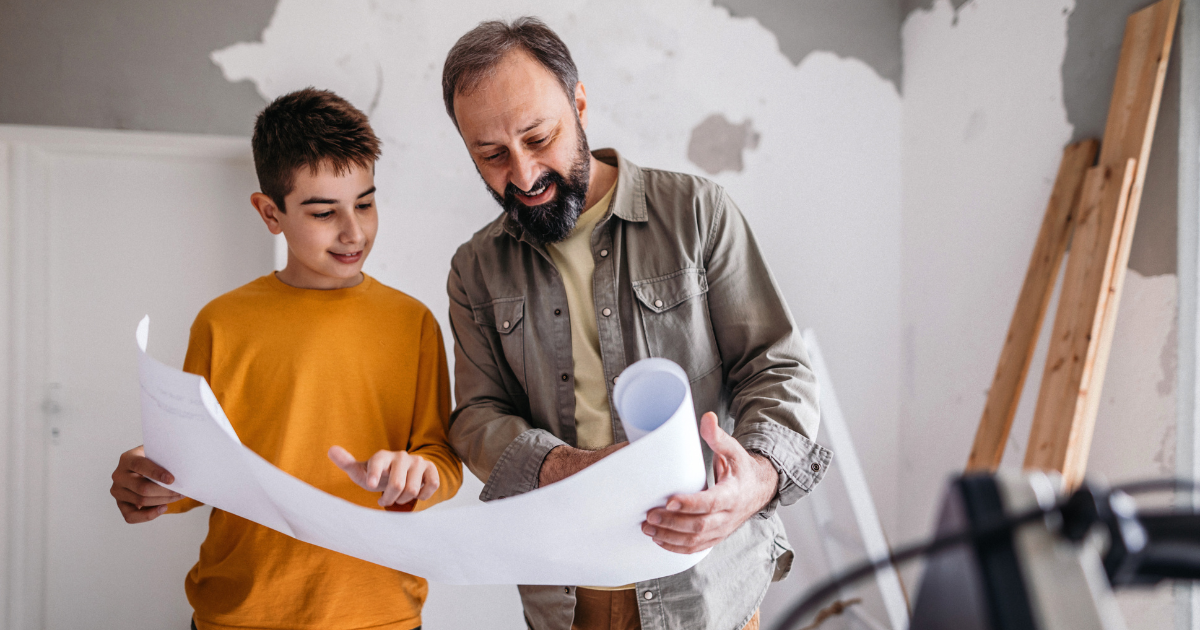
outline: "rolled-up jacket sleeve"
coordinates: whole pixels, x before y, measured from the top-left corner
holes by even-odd
[[[475,320],[456,264],[452,264],[448,285],[450,322],[455,344],[455,391],[456,407],[451,414],[449,440],[470,470],[486,484],[479,498],[486,501],[517,495],[537,488],[541,465],[549,451],[565,442],[547,431],[533,427],[518,414],[505,388],[493,349],[483,331]]]
[[[789,505],[810,492],[827,471],[833,453],[815,442],[819,424],[818,388],[804,343],[746,221],[732,200],[721,189],[715,202],[705,250],[710,317],[727,375],[727,384],[731,393],[730,414],[736,424],[732,435],[749,451],[765,456],[780,474],[777,494],[759,515],[768,518],[779,505]]]

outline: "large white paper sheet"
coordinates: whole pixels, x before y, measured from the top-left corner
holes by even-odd
[[[400,513],[364,508],[324,492],[282,471],[243,446],[204,378],[169,367],[146,354],[149,317],[137,329],[143,429],[146,455],[174,474],[176,482],[168,488],[298,539],[374,563],[448,584],[544,584],[617,586],[678,573],[697,564],[708,551],[687,555],[665,551],[639,530],[648,510],[663,505],[672,494],[696,492],[704,488],[706,477],[688,380],[680,366],[663,359],[645,359],[624,370],[613,396],[631,444],[568,479],[522,495],[475,506]],[[311,454],[325,459],[324,451]]]

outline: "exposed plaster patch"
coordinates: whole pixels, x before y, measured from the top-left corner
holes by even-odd
[[[902,0],[903,14],[903,19],[907,19],[910,14],[917,10],[929,11],[932,10],[935,0]],[[955,14],[951,24],[957,24],[957,14],[959,9],[972,0],[949,0],[952,6]]]
[[[1074,126],[1073,141],[1088,138],[1103,138],[1127,16],[1151,4],[1151,0],[1081,0],[1070,10],[1067,26],[1067,49],[1062,62],[1063,100],[1070,123]],[[1139,214],[1128,266],[1147,276],[1175,273],[1177,264],[1176,239],[1177,226],[1179,55],[1176,45],[1170,61]]]
[[[1169,396],[1174,392],[1177,378],[1178,362],[1178,317],[1177,312],[1172,321],[1170,330],[1160,352],[1159,361],[1163,378],[1158,383],[1156,388],[1160,396]]]
[[[688,159],[712,176],[725,171],[740,172],[744,169],[743,158],[743,151],[747,149],[755,149],[759,146],[760,134],[752,128],[752,122],[748,119],[737,125],[730,122],[721,114],[712,114],[692,130],[687,150]]]
[[[776,35],[780,51],[797,66],[811,53],[818,50],[827,50],[839,56],[858,59],[869,65],[881,77],[891,82],[899,92],[901,85],[902,63],[900,38],[901,16],[896,0],[791,0],[783,2],[776,0],[714,0],[715,5],[727,8],[733,16],[752,17]]]

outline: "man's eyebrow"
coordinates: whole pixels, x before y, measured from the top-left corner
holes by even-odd
[[[376,188],[377,187],[373,186],[371,188],[367,190],[360,194],[357,198],[360,199],[373,193],[376,192]]]
[[[542,124],[546,122],[547,118],[541,118],[536,120],[526,127],[518,131],[517,134],[519,135],[527,133]],[[482,147],[500,144],[499,142],[489,141],[478,141],[473,145],[477,147]]]

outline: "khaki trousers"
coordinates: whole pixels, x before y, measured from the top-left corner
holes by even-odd
[[[571,630],[641,630],[637,603],[636,590],[607,591],[584,588],[577,588],[575,615]],[[758,610],[742,630],[759,630],[759,614]]]

